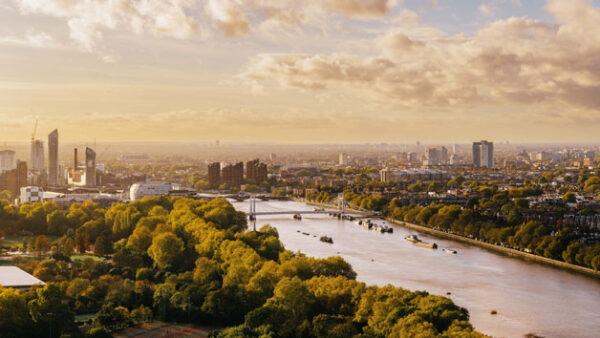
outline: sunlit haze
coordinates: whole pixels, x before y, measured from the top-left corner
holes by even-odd
[[[459,0],[340,0],[268,1],[124,0],[102,1],[80,0],[6,0],[0,6],[0,142],[27,142],[36,117],[43,135],[59,127],[63,142],[110,141],[208,142],[219,138],[222,142],[335,143],[379,142],[468,142],[479,139],[518,142],[600,142],[600,66],[600,1],[572,0],[495,0],[481,1]]]

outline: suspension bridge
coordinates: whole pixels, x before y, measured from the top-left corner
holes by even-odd
[[[256,220],[256,216],[273,215],[302,215],[321,214],[338,216],[340,217],[345,215],[356,216],[361,216],[365,217],[378,215],[377,212],[361,209],[355,206],[351,206],[344,198],[343,194],[339,194],[337,200],[337,208],[332,208],[317,210],[295,210],[261,211],[256,211],[256,198],[253,194],[250,198],[250,211],[246,213],[250,220]],[[346,205],[352,208],[346,211]]]

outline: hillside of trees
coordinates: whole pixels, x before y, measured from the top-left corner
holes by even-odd
[[[179,198],[156,197],[104,209],[93,203],[74,204],[66,211],[51,203],[24,204],[19,209],[3,202],[0,209],[0,230],[9,235],[27,231],[39,236],[29,246],[46,258],[18,258],[14,263],[46,282],[45,286],[22,292],[0,287],[0,334],[4,337],[105,337],[117,330],[153,319],[224,327],[214,335],[220,337],[413,337],[461,337],[480,336],[470,325],[468,312],[445,297],[431,295],[423,291],[413,292],[393,286],[377,287],[358,282],[351,266],[340,257],[318,259],[285,250],[274,227],[266,225],[257,232],[247,231],[246,217],[223,198],[208,201]],[[94,319],[83,332],[75,321],[76,315],[93,315]],[[100,259],[70,260],[75,252],[84,253],[94,252]],[[54,242],[49,235],[60,236]]]

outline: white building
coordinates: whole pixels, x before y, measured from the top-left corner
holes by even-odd
[[[173,190],[173,185],[168,182],[144,182],[133,184],[130,188],[130,200],[133,201],[144,197],[151,196],[155,196],[168,195],[169,191]]]
[[[493,142],[489,142],[484,140],[482,141],[473,143],[473,166],[476,168],[494,168],[494,149]]]
[[[11,288],[15,289],[24,290],[31,288],[33,286],[42,286],[46,283],[15,266],[0,266],[0,285],[6,288]]]
[[[349,159],[349,155],[344,153],[340,153],[339,156],[339,165],[342,166],[348,165]]]
[[[29,186],[25,187],[21,187],[20,190],[20,202],[22,203],[33,202],[43,202],[43,190],[41,187],[33,186]]]

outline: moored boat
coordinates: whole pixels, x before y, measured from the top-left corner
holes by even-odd
[[[416,243],[422,241],[415,235],[408,235],[410,236],[406,236],[404,239],[412,243]]]
[[[320,239],[320,241],[331,244],[333,244],[333,241],[331,237],[327,236],[321,236]]]
[[[446,248],[443,249],[446,253],[451,254],[457,254],[457,251],[452,249]]]

